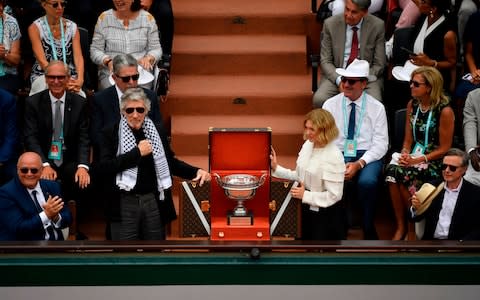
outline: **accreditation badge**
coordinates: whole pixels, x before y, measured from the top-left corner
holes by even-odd
[[[356,157],[357,155],[357,144],[356,140],[348,139],[345,140],[344,151],[344,157]]]
[[[421,144],[417,142],[412,150],[412,152],[411,154],[415,156],[420,156],[424,154],[425,152],[425,146],[424,146]]]
[[[48,158],[51,159],[55,160],[59,160],[61,159],[62,151],[62,143],[58,141],[52,141],[52,142],[49,153],[48,154]]]

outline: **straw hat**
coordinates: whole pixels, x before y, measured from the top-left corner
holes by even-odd
[[[395,66],[392,70],[392,74],[397,80],[404,81],[410,81],[412,72],[416,69],[420,67],[416,65],[415,65],[408,60],[407,60],[404,65],[405,66]]]
[[[139,74],[138,85],[143,85],[150,84],[154,79],[154,75],[148,71],[143,68],[142,66],[138,65],[137,68]],[[111,73],[109,77],[109,81],[112,85],[116,84]]]
[[[375,75],[369,75],[369,63],[365,60],[354,59],[346,68],[347,69],[340,68],[336,68],[336,73],[344,77],[363,78],[367,78],[369,82],[374,81],[377,79]]]
[[[436,187],[429,183],[424,183],[421,187],[415,194],[417,198],[421,203],[419,207],[416,210],[416,215],[420,215],[424,213],[428,208],[431,204],[433,200],[442,190],[444,186],[444,182],[442,182]]]

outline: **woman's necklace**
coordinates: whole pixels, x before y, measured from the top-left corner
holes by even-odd
[[[425,113],[429,111],[430,107],[430,105],[429,105],[424,108],[422,104],[420,102],[420,111],[425,114]]]

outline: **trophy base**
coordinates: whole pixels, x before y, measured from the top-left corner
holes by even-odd
[[[228,214],[228,222],[227,224],[231,226],[249,226],[253,225],[253,216],[251,213],[247,213],[247,215],[245,216],[236,216],[232,214]]]

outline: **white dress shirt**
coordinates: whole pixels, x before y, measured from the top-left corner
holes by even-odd
[[[357,150],[364,150],[366,151],[362,157],[366,164],[382,159],[388,150],[388,145],[389,141],[387,119],[385,109],[382,103],[366,93],[365,98],[365,111],[360,125],[358,122],[355,127],[362,126],[357,139]],[[357,106],[356,113],[356,119],[359,123],[362,109],[363,96],[361,96],[353,102],[341,93],[325,101],[322,108],[328,111],[333,115],[340,133],[334,144],[343,152],[346,137],[345,118],[347,118],[347,124],[351,108],[350,103],[354,102]],[[346,116],[344,116],[343,105],[344,97],[346,106]]]
[[[438,222],[436,228],[434,232],[434,238],[439,239],[447,239],[448,237],[451,221],[457,201],[459,193],[463,183],[463,178],[458,186],[458,187],[454,189],[449,189],[445,184],[444,200],[443,198],[442,207],[440,211]]]

